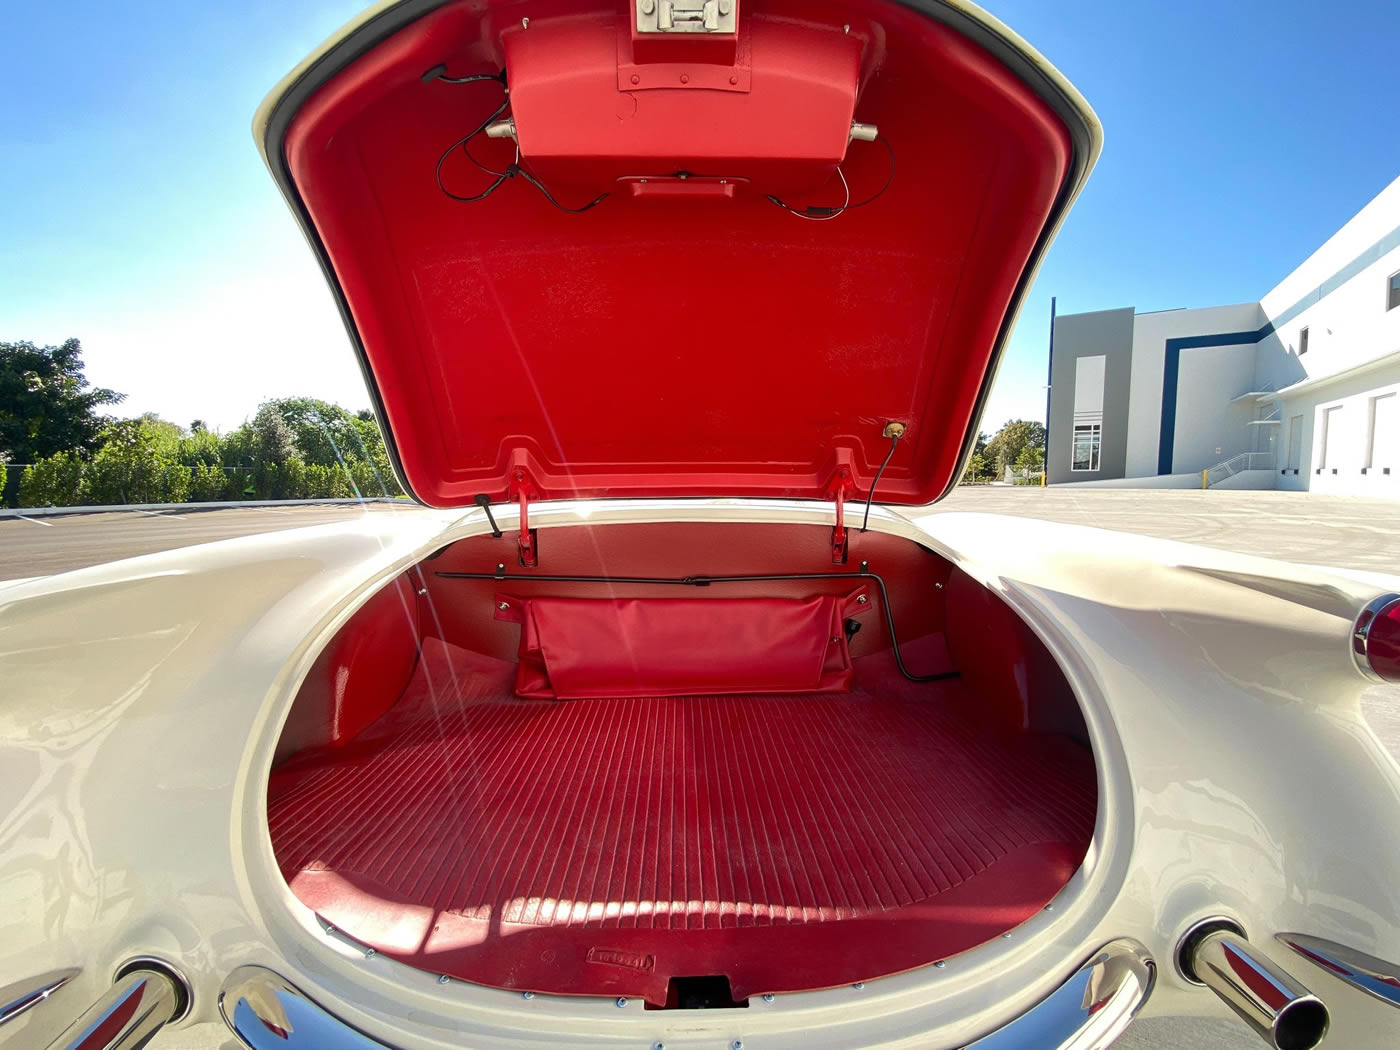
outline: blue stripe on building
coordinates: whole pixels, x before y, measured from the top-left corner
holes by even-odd
[[[1254,344],[1273,329],[1268,325],[1255,331],[1183,337],[1166,340],[1165,349],[1161,420],[1160,428],[1158,468],[1159,475],[1172,473],[1176,411],[1181,349],[1191,349]]]

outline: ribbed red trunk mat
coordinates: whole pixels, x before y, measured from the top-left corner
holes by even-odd
[[[268,819],[277,859],[295,894],[337,927],[393,957],[426,969],[493,986],[566,994],[630,995],[663,1004],[671,976],[727,975],[735,996],[836,986],[926,964],[997,936],[1045,905],[1080,864],[1092,832],[1096,805],[1094,768],[1089,753],[1060,737],[1006,736],[983,728],[966,710],[978,701],[955,680],[929,687],[927,698],[892,700],[866,694],[553,701],[511,699],[510,667],[429,641],[413,683],[393,709],[349,747],[303,754],[273,773]]]

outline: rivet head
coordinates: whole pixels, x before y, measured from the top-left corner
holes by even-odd
[[[439,976],[438,981],[439,985],[444,985],[448,984],[450,980],[449,976],[444,974]]]
[[[743,1044],[741,1040],[736,1039],[730,1044],[731,1050],[743,1050]]]
[[[946,961],[942,960],[939,960],[934,963],[934,967],[942,969],[946,967]]]
[[[729,78],[729,83],[732,85],[738,85],[738,79],[737,75],[731,75]]]
[[[635,85],[640,83],[640,76],[637,74],[633,74],[630,78],[631,83]]]
[[[775,997],[772,993],[766,993],[761,996],[763,1002],[770,1003],[774,1001]]]
[[[1007,932],[1002,935],[1002,939],[1012,939],[1013,935],[1011,932]]]
[[[521,25],[523,29],[528,29],[530,22],[529,18],[527,17],[521,19]]]
[[[615,1002],[616,1007],[620,1009],[626,1007],[628,1003],[628,999],[625,997],[618,997]]]
[[[856,990],[861,990],[865,987],[863,982],[856,982],[852,987]]]
[[[643,0],[641,7],[642,12],[647,15],[652,15],[655,11],[655,0]]]
[[[864,605],[868,603],[868,596],[862,594],[856,598],[858,604]]]
[[[503,601],[498,604],[498,609],[502,611],[508,610],[510,606],[508,602]]]
[[[849,24],[845,24],[843,27],[843,33],[849,34],[851,28]]]
[[[680,78],[680,83],[685,84],[689,83],[689,78],[687,74],[681,74],[679,80]]]
[[[371,947],[366,949],[363,956],[367,959],[372,958],[377,954],[375,949]]]
[[[522,998],[526,1000],[530,1000],[535,997],[535,993],[532,991],[524,991],[522,994]]]

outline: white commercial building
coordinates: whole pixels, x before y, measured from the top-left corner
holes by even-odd
[[[1400,182],[1398,178],[1259,302],[1139,314],[1131,308],[1057,317],[1054,325],[1047,481],[1115,485],[1200,486],[1204,470],[1210,485],[1290,489],[1400,498]]]

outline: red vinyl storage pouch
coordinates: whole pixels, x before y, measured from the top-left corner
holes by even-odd
[[[871,608],[865,589],[845,595],[825,595],[808,598],[627,598],[603,599],[496,596],[497,618],[522,624],[516,695],[532,698],[620,698],[698,695],[830,693],[850,691],[853,672],[844,626],[845,619]]]

